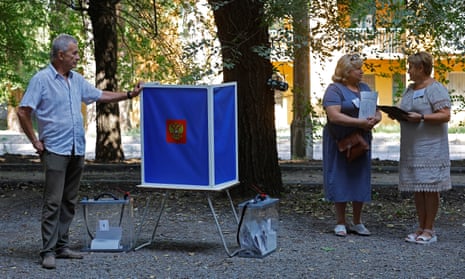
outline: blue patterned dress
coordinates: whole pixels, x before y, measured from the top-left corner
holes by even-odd
[[[352,201],[363,202],[367,202],[371,201],[371,151],[349,163],[344,154],[338,151],[337,144],[337,140],[349,134],[358,128],[352,127],[347,127],[334,124],[328,122],[323,129],[323,181],[326,200],[333,202],[347,202]],[[353,117],[358,117],[359,109],[354,105],[353,100],[359,97],[359,93],[352,91],[343,85],[334,83],[328,86],[323,98],[323,106],[326,107],[336,105],[341,105],[341,112]],[[371,132],[363,132],[364,139],[371,145],[372,136]],[[371,91],[368,85],[364,83],[359,84],[360,91]]]

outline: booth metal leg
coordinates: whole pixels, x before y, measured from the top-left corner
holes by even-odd
[[[213,216],[215,221],[218,232],[223,243],[224,248],[229,257],[232,257],[233,255],[229,250],[223,233],[216,214],[211,198],[209,193],[207,193],[207,199]],[[226,190],[231,207],[237,223],[239,222],[239,220],[232,200],[230,194],[228,190]]]
[[[166,191],[164,194],[163,192],[163,197],[161,203],[158,216],[157,217],[155,225],[153,230],[152,235],[150,240],[138,246],[134,249],[136,251],[144,247],[151,245],[154,241],[156,232],[165,206],[167,196]],[[150,196],[147,201],[145,211],[144,209],[144,214],[142,218],[141,225],[138,232],[138,235],[140,235],[142,227],[144,227],[142,225],[146,219],[147,217],[146,215],[148,210],[150,201]],[[138,238],[139,237],[135,238],[138,239]]]
[[[229,250],[221,227],[215,210],[212,201],[209,191],[206,195],[207,197],[208,203],[212,213],[218,232],[223,243],[224,248],[228,256],[232,257],[233,255]],[[150,240],[138,246],[134,249],[136,251],[149,245],[153,244],[158,226],[166,203],[167,195],[165,191],[160,205],[159,213],[156,220],[155,226],[153,230],[152,235]],[[150,196],[146,203],[146,207],[143,214],[140,228],[139,228],[136,240],[139,239],[143,225],[147,217],[147,214],[150,203]],[[236,211],[235,207],[228,189],[226,191],[232,211],[237,224],[239,223],[239,218]]]
[[[226,191],[230,204],[231,208],[235,218],[237,224],[239,224],[239,218],[237,214],[236,209],[231,197],[230,193],[228,189],[226,189]]]

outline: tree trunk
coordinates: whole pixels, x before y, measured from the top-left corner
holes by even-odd
[[[310,74],[309,43],[309,22],[308,11],[305,7],[305,1],[301,5],[302,9],[294,12],[294,18],[293,25],[295,46],[294,61],[293,108],[294,112],[293,116],[293,120],[291,124],[291,159],[303,159],[307,158],[307,143],[309,143],[310,151],[308,152],[313,159],[311,122],[309,118],[311,106],[310,101]]]
[[[282,184],[281,173],[278,161],[274,115],[274,96],[266,81],[272,76],[272,65],[268,58],[261,57],[256,50],[260,47],[269,48],[269,42],[268,27],[262,22],[264,6],[262,1],[242,0],[232,1],[224,5],[223,1],[208,1],[213,7],[215,19],[218,31],[218,36],[222,46],[224,81],[237,81],[238,103],[239,166],[239,176],[242,193],[249,192],[245,190],[258,186],[268,194],[277,196],[282,190]]]
[[[91,19],[93,29],[96,67],[96,87],[103,90],[114,91],[117,89],[117,82],[116,78],[117,66],[117,47],[116,18],[116,8],[115,6],[118,1],[110,0],[91,0],[89,3],[89,15]],[[119,120],[119,108],[118,103],[114,103],[108,104],[98,103],[96,120],[97,130],[97,135],[95,153],[95,160],[103,162],[116,161],[120,161],[124,159],[124,154],[121,141],[121,132]]]

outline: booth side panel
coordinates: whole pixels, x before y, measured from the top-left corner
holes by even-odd
[[[236,94],[235,85],[229,85],[231,86],[218,87],[214,88],[214,136],[215,170],[215,184],[218,184],[230,181],[237,181],[237,136],[236,113]]]
[[[143,173],[143,183],[204,185],[208,186],[209,182],[208,163],[208,115],[207,88],[193,88],[157,87],[151,88],[144,88],[142,113],[143,121],[143,139],[143,159],[142,163]]]

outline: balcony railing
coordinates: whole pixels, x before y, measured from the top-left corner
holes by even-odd
[[[374,54],[389,55],[398,54],[402,53],[402,47],[400,38],[401,34],[399,29],[373,28],[347,28],[345,35],[345,44],[361,52],[368,54]]]
[[[354,51],[363,53],[370,57],[385,56],[394,56],[396,55],[403,56],[401,34],[400,29],[374,28],[347,28],[345,33],[341,33],[341,37],[335,39],[334,37],[331,41],[342,44]],[[292,33],[283,32],[281,33],[277,30],[269,29],[272,48],[271,56],[273,61],[292,61],[292,57],[289,56],[288,49],[289,44],[292,44]]]

